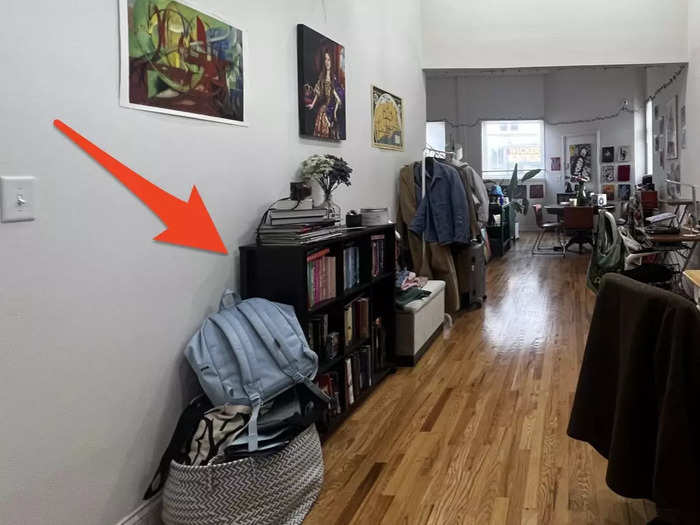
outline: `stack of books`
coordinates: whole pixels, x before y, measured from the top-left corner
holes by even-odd
[[[322,361],[329,361],[333,359],[338,355],[340,348],[340,336],[339,332],[329,332],[328,314],[324,314],[311,317],[308,323],[307,332],[307,340],[311,349],[317,354]]]
[[[336,257],[330,255],[330,250],[326,247],[325,249],[311,253],[307,257],[307,284],[308,304],[309,308],[313,307],[317,304],[335,298],[336,296]]]
[[[278,201],[268,213],[269,223],[261,225],[257,233],[258,245],[289,245],[296,246],[319,241],[338,236],[342,234],[342,230],[336,226],[334,221],[328,218],[326,208],[313,208],[311,198],[300,201],[286,200]]]
[[[356,399],[373,385],[372,363],[373,359],[371,346],[360,347],[359,351],[345,358],[345,372],[346,404],[348,408],[354,403]]]

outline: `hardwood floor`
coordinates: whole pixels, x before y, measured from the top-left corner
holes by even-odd
[[[595,296],[584,286],[588,255],[530,256],[533,235],[525,236],[505,257],[493,260],[488,267],[488,299],[482,309],[458,315],[449,340],[439,339],[415,368],[403,368],[389,378],[324,445],[326,476],[322,494],[304,524],[584,524],[643,524],[654,516],[651,503],[621,499],[605,486],[605,461],[589,446],[566,437],[569,413]]]

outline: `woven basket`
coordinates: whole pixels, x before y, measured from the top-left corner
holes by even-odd
[[[167,525],[296,525],[301,523],[320,493],[323,480],[323,460],[320,442],[315,426],[311,425],[294,439],[280,452],[271,456],[246,458],[223,464],[204,466],[187,466],[172,462],[163,495],[163,521]]]

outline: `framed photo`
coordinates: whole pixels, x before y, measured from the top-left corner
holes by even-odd
[[[631,185],[629,184],[621,184],[619,185],[618,186],[618,196],[620,201],[628,201],[630,200],[631,190]]]
[[[631,146],[619,146],[618,151],[617,162],[630,162],[632,159],[632,150]]]
[[[561,157],[552,157],[551,160],[551,171],[561,171]]]
[[[659,134],[658,134],[654,136],[654,151],[660,151],[660,147],[662,140],[662,136]]]
[[[404,125],[403,104],[401,98],[375,86],[371,86],[371,99],[372,113],[371,117],[372,127],[372,145],[379,148],[404,151]]]
[[[665,116],[666,120],[665,127],[665,147],[666,159],[674,159],[678,158],[678,152],[677,111],[677,96],[673,96],[666,104],[666,112]]]
[[[631,167],[628,163],[627,165],[621,165],[617,166],[617,180],[620,182],[629,182],[631,174]]]
[[[615,165],[601,165],[601,180],[604,182],[615,182]]]
[[[319,139],[340,140],[346,139],[346,87],[345,54],[344,46],[302,24],[297,24],[297,31],[299,129],[300,135]]]
[[[120,105],[124,107],[238,125],[246,125],[245,116],[247,51],[246,32],[221,16],[200,8],[189,0],[119,0],[120,26]]]
[[[611,184],[604,184],[602,187],[602,192],[606,195],[607,201],[608,202],[614,201],[615,199],[615,185]]]
[[[615,146],[609,146],[607,147],[603,147],[601,153],[601,163],[611,163],[615,161]]]

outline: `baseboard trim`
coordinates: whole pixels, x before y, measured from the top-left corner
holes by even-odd
[[[144,502],[127,516],[121,520],[115,525],[164,525],[161,519],[162,501],[161,494],[157,494],[156,496]]]

